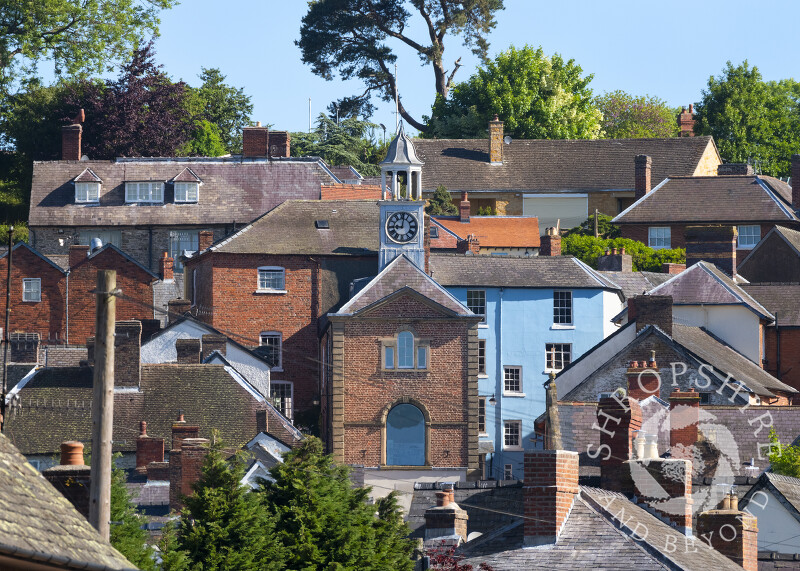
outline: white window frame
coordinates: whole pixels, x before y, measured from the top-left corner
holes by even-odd
[[[257,269],[257,286],[256,293],[286,293],[285,268],[277,266],[262,266]],[[280,273],[281,288],[271,287],[264,287],[268,281],[264,280],[262,283],[262,272],[267,273],[267,272],[276,274]]]
[[[402,330],[394,337],[382,340],[381,343],[381,363],[384,370],[410,371],[414,370],[425,371],[430,368],[430,341],[420,338],[411,331],[406,330]],[[405,336],[406,334],[411,336],[411,355],[413,362],[410,367],[407,361],[404,361],[404,366],[400,364],[401,358],[399,341],[401,336]]]
[[[559,372],[571,364],[572,360],[572,343],[546,343],[545,350],[545,372]],[[555,348],[555,356],[551,362],[551,356]],[[560,355],[561,366],[560,368],[556,366],[559,360]],[[566,354],[567,359],[564,358]]]
[[[414,335],[409,331],[402,331],[398,333],[397,340],[397,368],[402,369],[412,369],[416,368],[415,341]]]
[[[521,366],[511,365],[507,365],[503,367],[503,394],[506,396],[524,396],[523,387],[523,369]],[[517,387],[513,387],[509,388],[509,381]]]
[[[277,365],[271,366],[270,371],[282,371],[282,333],[278,331],[262,331],[259,336],[260,346],[273,346],[264,342],[265,338],[272,339],[277,339],[278,343],[277,342],[278,354]]]
[[[75,203],[99,203],[100,186],[100,182],[75,182]]]
[[[654,249],[667,249],[671,248],[671,227],[667,226],[661,226],[657,227],[653,226],[654,227],[648,227],[648,246]]]
[[[174,201],[177,203],[195,203],[199,201],[199,182],[173,182],[174,190]],[[191,193],[193,193],[194,197],[191,197]],[[181,198],[178,198],[180,194]]]
[[[270,403],[289,420],[293,420],[293,410],[294,406],[293,389],[293,383],[289,381],[271,380],[270,383]],[[276,404],[276,399],[281,397],[273,396],[273,389],[279,386],[289,386],[288,407],[288,411],[284,406],[284,410],[281,410],[282,407]]]
[[[503,477],[504,481],[513,480],[513,464],[504,464],[504,470]]]
[[[23,278],[22,283],[22,301],[32,303],[41,302],[41,278]],[[30,288],[35,284],[35,289]]]
[[[761,240],[761,230],[760,225],[742,225],[737,227],[738,236],[737,243],[737,249],[752,249]],[[742,232],[743,229],[748,229],[747,234]],[[742,240],[743,236],[747,238],[747,240]]]
[[[574,307],[573,292],[570,290],[554,290],[553,295],[553,324],[555,328],[574,326]],[[566,320],[566,316],[561,314],[566,312],[567,309],[569,313],[568,318],[570,319]]]
[[[505,420],[503,424],[503,449],[505,450],[518,451],[523,449],[522,444],[522,424],[521,420]],[[509,437],[516,436],[516,444],[509,443]],[[516,430],[516,435],[512,434]]]
[[[479,435],[487,435],[486,424],[486,407],[487,397],[481,396],[478,400],[478,425]]]
[[[466,291],[466,303],[467,307],[477,315],[481,315],[482,319],[481,323],[484,324],[487,322],[486,310],[486,290],[476,289],[472,289]],[[473,307],[477,308],[479,304],[474,304],[470,305],[470,298],[471,294],[475,295],[477,294],[481,294],[483,301],[482,306],[483,312],[481,313],[475,311]]]
[[[164,199],[164,183],[151,181],[139,181],[135,182],[125,182],[125,203],[163,203]]]
[[[483,377],[487,377],[486,368],[486,346],[487,340],[483,339],[478,339],[478,376]]]

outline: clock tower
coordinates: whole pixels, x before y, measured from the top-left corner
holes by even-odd
[[[416,155],[411,138],[407,136],[401,123],[399,132],[388,148],[386,157],[381,163],[382,189],[385,200],[380,201],[380,242],[379,269],[381,270],[398,256],[404,254],[416,265],[424,271],[425,252],[424,247],[424,210],[425,202],[422,198],[421,179],[421,168],[423,164]]]

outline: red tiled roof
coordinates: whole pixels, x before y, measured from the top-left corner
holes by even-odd
[[[330,185],[321,185],[321,200],[382,200],[381,189],[381,185],[371,185],[334,184]]]
[[[471,234],[476,236],[481,247],[503,248],[502,247],[536,248],[540,246],[540,239],[538,219],[534,217],[471,217],[469,222],[463,223],[456,217],[434,217],[437,222],[464,240]]]

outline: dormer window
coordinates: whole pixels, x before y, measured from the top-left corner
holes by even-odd
[[[160,182],[125,182],[125,201],[128,203],[163,203],[163,195],[164,183]]]
[[[75,182],[75,203],[99,203],[100,183],[96,182]]]
[[[199,194],[199,183],[195,182],[175,182],[174,185],[175,199],[174,197],[175,202],[197,202]]]

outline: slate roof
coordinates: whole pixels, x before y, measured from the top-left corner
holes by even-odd
[[[626,272],[598,271],[598,273],[613,283],[620,287],[626,299],[635,296],[648,292],[655,287],[670,279],[674,275],[670,274],[643,271],[639,272]]]
[[[13,246],[13,250],[15,253],[18,249],[22,248],[26,249],[46,262],[54,268],[62,273],[66,273],[65,268],[63,268],[52,260],[25,242],[19,242]],[[9,254],[7,247],[4,252],[0,256],[2,258]],[[12,267],[16,267],[16,262],[12,261]]]
[[[418,155],[425,164],[425,172],[422,178],[423,190],[430,193],[441,183],[450,191],[538,191],[547,193],[564,191],[633,190],[635,185],[634,170],[634,157],[639,154],[652,156],[652,181],[660,181],[671,175],[693,176],[709,144],[718,157],[712,137],[689,137],[660,139],[572,140],[513,140],[510,145],[503,145],[503,165],[490,165],[488,151],[489,139],[418,139],[413,142]]]
[[[439,284],[426,274],[403,254],[393,260],[338,311],[336,315],[352,315],[367,309],[394,294],[406,291],[415,292],[434,303],[447,312],[459,316],[475,316],[472,312]]]
[[[744,305],[761,317],[771,321],[775,318],[768,310],[731,279],[728,275],[721,271],[713,264],[704,261],[700,261],[651,290],[648,294],[671,296],[673,300],[673,305],[694,305],[698,304],[715,305]]]
[[[401,123],[398,133],[391,142],[389,146],[385,157],[380,164],[392,165],[399,164],[421,165],[424,163],[419,159],[415,149],[415,144],[407,134],[405,134],[403,123]]]
[[[151,364],[141,366],[141,391],[115,392],[114,417],[114,450],[133,452],[140,420],[148,421],[148,435],[170,441],[172,423],[182,409],[188,423],[199,425],[201,437],[210,437],[212,429],[219,429],[221,437],[228,445],[237,448],[250,441],[257,432],[255,414],[255,408],[265,409],[266,401],[231,368],[218,365]],[[43,368],[18,392],[19,398],[12,402],[6,429],[7,436],[25,455],[50,454],[59,450],[61,441],[70,440],[90,441],[91,437],[92,369],[88,367]]]
[[[754,486],[752,487],[743,500],[742,505],[742,509],[757,491],[765,489],[771,492],[791,515],[800,523],[800,479],[770,472],[764,472]]]
[[[619,494],[582,486],[555,544],[523,548],[523,487],[515,486],[483,490],[455,490],[455,502],[469,513],[468,532],[480,531],[483,535],[459,547],[459,554],[465,556],[461,564],[471,564],[476,568],[484,561],[499,571],[525,569],[624,569],[661,570],[666,568],[705,571],[709,569],[742,569],[698,539],[687,550],[682,548],[685,540],[682,534]],[[426,494],[415,491],[408,523],[417,531],[412,535],[421,536],[424,509],[435,504],[435,500]],[[639,531],[648,530],[645,538],[636,539],[637,523]],[[666,546],[673,540],[680,548],[670,552]]]
[[[0,554],[25,561],[67,569],[120,570],[137,569],[131,563],[99,535],[66,498],[53,488],[36,469],[31,466],[5,435],[0,435],[0,531]]]
[[[328,169],[339,181],[358,179],[363,180],[364,178],[352,165],[336,165],[334,166],[329,166]]]
[[[687,350],[724,374],[723,378],[729,374],[735,379],[743,383],[757,395],[766,396],[774,396],[773,390],[796,394],[797,390],[783,383],[768,373],[763,369],[717,338],[703,328],[687,326],[673,323],[673,339]]]
[[[763,247],[768,247],[768,240],[773,234],[781,238],[800,256],[800,231],[782,226],[773,226],[770,230],[753,248],[738,265],[741,266],[752,256],[757,255],[754,253],[758,251]]]
[[[227,253],[305,255],[364,255],[377,254],[379,247],[379,231],[380,208],[377,201],[334,200],[330,201],[310,200],[288,200],[225,239],[212,246],[211,251]],[[314,223],[318,220],[328,220],[329,229],[318,229]]]
[[[472,216],[468,222],[462,223],[458,217],[448,217],[438,216],[431,219],[438,224],[446,228],[463,240],[469,235],[473,235],[477,237],[482,248],[538,248],[540,244],[540,239],[538,219],[534,217],[508,216],[496,217]]]
[[[439,283],[446,287],[465,287],[469,286],[542,288],[567,287],[572,289],[595,288],[618,290],[618,286],[576,258],[569,256],[559,256],[549,257],[543,256],[523,257],[501,256],[472,256],[460,254],[452,254],[432,253],[430,257],[430,269],[432,277]]]
[[[108,161],[50,161],[34,163],[29,224],[33,226],[124,226],[162,224],[227,224],[250,221],[288,199],[319,199],[321,184],[336,182],[320,159],[315,158],[255,159],[218,158],[214,159],[149,159],[143,158]],[[125,204],[124,182],[129,181],[145,181],[166,182],[180,176],[187,168],[202,181],[198,203],[174,203],[173,184],[165,184],[163,204]],[[99,204],[75,204],[73,179],[88,168],[103,180]]]
[[[778,326],[800,326],[800,284],[782,283],[758,283],[756,284],[745,284],[741,287],[750,295],[777,317]]]
[[[799,222],[800,218],[795,214],[791,204],[791,188],[777,179],[759,175],[733,176],[671,177],[663,181],[651,191],[613,219],[614,223],[638,223],[642,224],[665,223],[732,223],[755,222]]]

